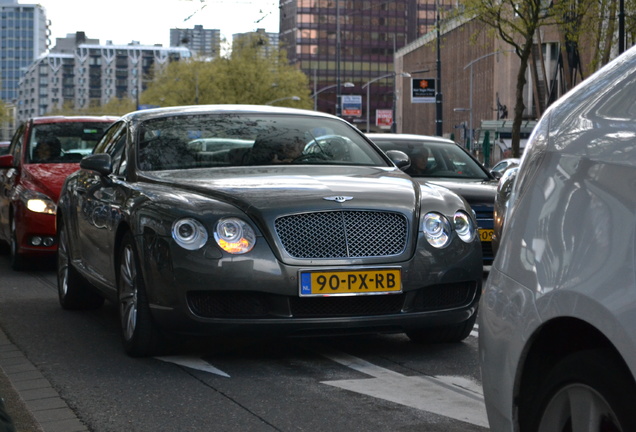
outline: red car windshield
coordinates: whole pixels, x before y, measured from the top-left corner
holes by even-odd
[[[27,152],[27,163],[76,163],[86,155],[90,154],[105,130],[111,124],[104,122],[68,122],[64,123],[36,124],[33,128]]]

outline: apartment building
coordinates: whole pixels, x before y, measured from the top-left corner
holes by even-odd
[[[18,120],[46,114],[55,108],[62,108],[66,102],[78,109],[105,104],[113,98],[130,98],[137,101],[140,94],[145,90],[153,75],[153,66],[161,67],[172,61],[190,57],[192,52],[186,47],[145,46],[134,43],[123,45],[85,43],[87,39],[82,31],[70,36],[72,41],[58,39],[61,49],[53,48],[50,53],[41,56],[29,65],[19,84],[19,90],[16,103]],[[69,44],[74,44],[75,48],[69,53]]]
[[[176,28],[170,29],[170,46],[180,46],[188,48],[192,54],[205,59],[213,59],[217,57],[221,54],[221,34],[219,29],[206,29],[201,25],[195,25],[192,29],[180,28]]]
[[[260,44],[261,48],[261,52],[263,56],[269,56],[272,51],[276,51],[280,48],[279,39],[279,33],[267,32],[262,28],[260,28],[253,32],[237,33],[232,35],[232,46],[234,46],[246,38],[250,38]]]

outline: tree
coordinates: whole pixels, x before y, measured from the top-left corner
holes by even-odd
[[[8,108],[4,101],[0,100],[0,125],[8,121],[9,119],[9,114],[7,110]]]
[[[256,35],[252,37],[244,37],[234,44],[231,54],[226,57],[218,57],[211,61],[198,59],[182,60],[168,64],[163,70],[157,72],[154,80],[141,95],[142,103],[166,106],[201,104],[262,104],[281,99],[277,105],[283,105],[309,109],[312,107],[308,77],[301,71],[288,63],[284,50],[274,49],[265,50],[265,42]],[[292,99],[293,95],[301,99],[297,101]]]
[[[572,17],[582,16],[584,8],[593,0],[570,0],[549,2],[544,0],[463,0],[465,11],[469,16],[474,16],[496,32],[502,40],[512,46],[520,61],[520,66],[517,74],[515,90],[515,102],[512,132],[512,149],[514,157],[519,157],[520,132],[525,106],[523,96],[523,91],[526,84],[526,75],[535,37],[541,27],[551,25],[562,26],[567,22],[572,22]],[[574,35],[575,27],[570,27],[566,35],[570,38]]]
[[[582,43],[588,43],[593,50],[592,65],[595,68],[599,68],[610,61],[612,54],[616,53],[616,46],[618,45],[620,12],[619,6],[619,2],[615,0],[598,0],[589,4],[589,9],[584,19],[581,23],[582,28],[590,29],[588,39]],[[635,0],[622,0],[624,8],[624,20],[625,46],[630,46],[636,39],[636,2]]]

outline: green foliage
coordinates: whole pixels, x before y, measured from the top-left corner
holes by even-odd
[[[93,104],[86,108],[80,109],[76,109],[71,101],[66,101],[62,108],[55,108],[48,112],[47,115],[65,115],[69,116],[76,115],[105,115],[120,116],[129,112],[136,110],[136,105],[134,100],[127,98],[122,99],[114,98],[104,105]]]
[[[465,15],[474,16],[496,32],[501,39],[515,48],[517,55],[522,56],[530,41],[530,46],[537,30],[542,26],[556,24],[562,21],[565,6],[565,2],[549,2],[538,0],[461,0],[465,7]]]
[[[462,0],[468,17],[474,17],[482,22],[499,36],[501,40],[512,46],[520,61],[515,90],[515,102],[512,133],[512,148],[514,157],[519,157],[520,151],[519,145],[521,124],[525,107],[523,96],[523,92],[526,81],[526,74],[535,38],[542,27],[549,26],[554,26],[564,35],[562,42],[577,42],[580,35],[584,33],[586,27],[582,25],[584,18],[592,16],[590,12],[590,6],[598,0],[562,0],[558,1],[538,0]]]
[[[158,71],[153,81],[141,96],[142,103],[163,106],[193,105],[202,104],[263,104],[283,98],[276,105],[310,109],[313,105],[310,95],[308,77],[300,70],[288,64],[284,50],[271,49],[267,54],[263,42],[258,38],[245,37],[235,44],[229,57],[220,57],[210,61],[196,59],[184,60],[170,63],[162,70]],[[300,97],[299,101],[291,100],[293,96]]]
[[[2,124],[10,120],[9,118],[9,114],[7,111],[7,105],[3,102],[5,101],[0,100],[0,124]]]

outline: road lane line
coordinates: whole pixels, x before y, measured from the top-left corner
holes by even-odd
[[[216,368],[206,361],[201,358],[196,357],[192,356],[162,356],[158,357],[153,357],[162,361],[175,364],[197,370],[211,373],[230,378],[230,375]]]
[[[470,336],[475,337],[477,338],[479,333],[478,332],[479,329],[477,324],[475,324],[472,331],[471,330]]]
[[[374,378],[346,380],[326,381],[321,382],[328,385],[389,401],[451,418],[484,427],[489,427],[481,387],[476,383],[463,377],[449,376],[406,376],[373,364],[369,362],[327,347],[321,347],[315,352],[331,360],[370,376]]]

